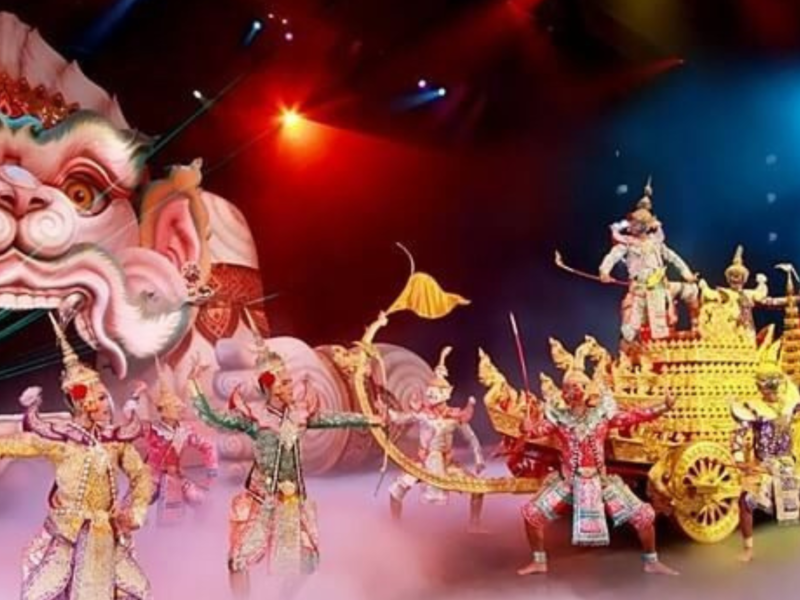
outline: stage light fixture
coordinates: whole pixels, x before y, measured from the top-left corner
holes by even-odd
[[[263,27],[263,23],[261,20],[257,19],[255,20],[254,20],[251,26],[252,30],[256,32],[260,31]]]
[[[294,39],[294,36],[292,32],[286,32],[286,34],[284,36],[285,40],[290,42],[291,41]]]
[[[424,79],[420,79],[418,82],[418,87],[421,89],[423,89],[427,87],[427,81]]]
[[[447,92],[446,88],[442,87],[440,87],[437,92],[437,93],[439,97],[443,97],[446,96]]]
[[[206,99],[205,98],[202,92],[198,90],[193,90],[192,94],[195,99],[199,101],[203,101]]]
[[[281,21],[282,25],[287,26],[289,23],[288,19],[284,18]]]

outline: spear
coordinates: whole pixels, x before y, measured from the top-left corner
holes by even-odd
[[[509,316],[512,332],[514,336],[516,347],[525,389],[526,396],[527,416],[530,417],[531,407],[530,397],[531,397],[529,380],[523,346],[516,319],[513,312],[509,312]]]

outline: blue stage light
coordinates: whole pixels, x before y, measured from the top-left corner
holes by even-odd
[[[244,45],[248,46],[253,43],[257,35],[261,32],[264,27],[264,23],[260,19],[256,19],[252,21],[252,22],[244,38]]]
[[[444,87],[440,87],[437,92],[438,96],[443,97],[447,94],[447,90]]]

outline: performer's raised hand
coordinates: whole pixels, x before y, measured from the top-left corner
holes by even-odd
[[[198,379],[206,371],[210,369],[210,366],[202,361],[202,357],[198,352],[192,356],[190,370],[188,375],[188,379]]]
[[[144,394],[148,391],[149,387],[147,383],[143,381],[139,380],[135,380],[132,385],[131,390],[131,399],[135,399],[137,400]]]
[[[29,387],[24,390],[19,399],[20,404],[25,408],[29,408],[34,405],[39,405],[43,402],[42,395],[42,388],[37,386]]]
[[[386,312],[384,311],[380,311],[379,313],[377,322],[380,327],[386,327],[388,324],[388,316]]]

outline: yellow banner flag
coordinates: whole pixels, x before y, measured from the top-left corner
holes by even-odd
[[[470,305],[470,301],[459,295],[445,292],[432,276],[421,272],[414,272],[410,277],[403,291],[388,310],[386,314],[407,310],[411,311],[419,317],[427,319],[437,319],[445,316],[458,306]]]

